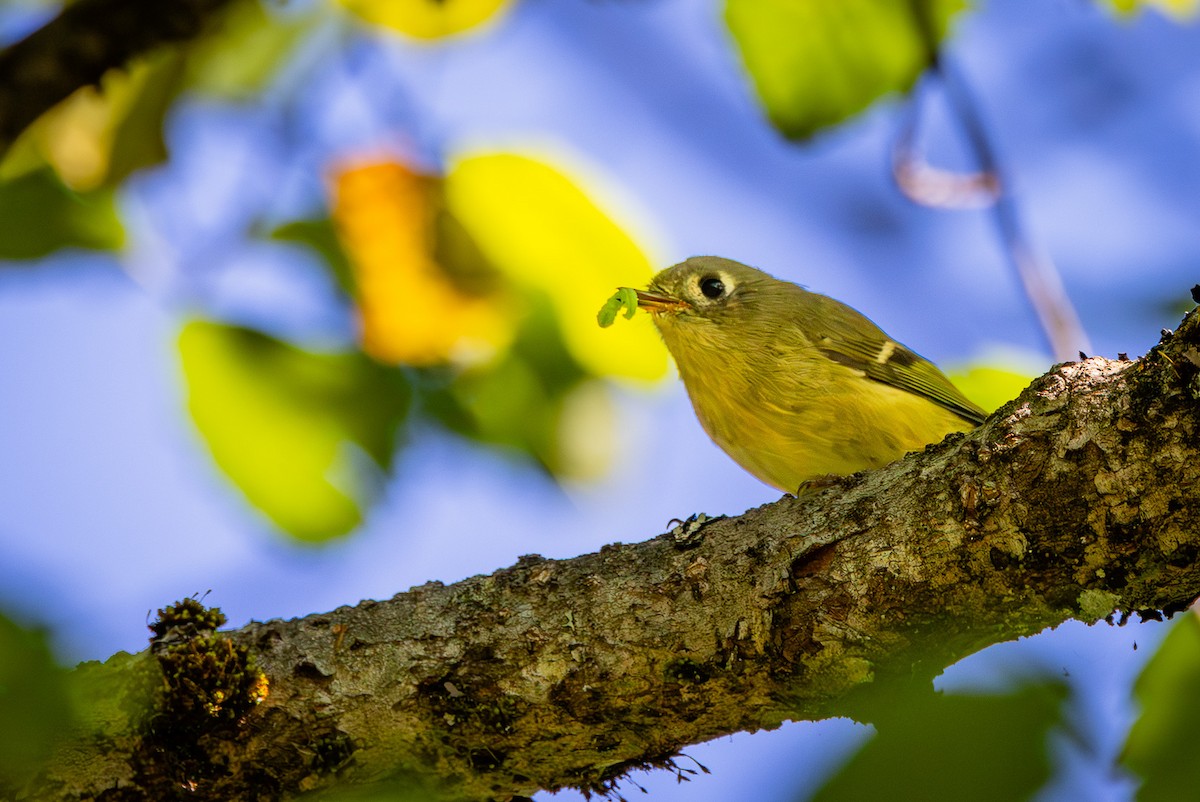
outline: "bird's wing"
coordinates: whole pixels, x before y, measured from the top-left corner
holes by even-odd
[[[823,316],[825,330],[809,332],[810,339],[821,354],[833,361],[864,373],[866,377],[907,391],[926,398],[974,424],[982,423],[987,416],[987,412],[966,398],[935,365],[901,344],[893,340],[864,316],[839,302],[826,298],[828,302],[839,305],[841,314]],[[858,319],[850,326],[852,318]]]

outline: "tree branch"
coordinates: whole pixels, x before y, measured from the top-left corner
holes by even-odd
[[[680,748],[728,733],[777,727],[783,720],[868,715],[872,691],[893,682],[929,678],[966,654],[1076,618],[1093,623],[1117,611],[1173,611],[1185,607],[1200,589],[1200,317],[1194,312],[1145,357],[1135,362],[1095,358],[1054,368],[974,431],[819,493],[780,501],[702,527],[567,560],[523,557],[515,566],[448,586],[433,582],[394,597],[295,620],[255,623],[208,641],[186,628],[174,631],[178,643],[217,642],[247,650],[270,681],[266,700],[229,724],[167,728],[163,718],[105,700],[67,742],[31,790],[31,799],[165,799],[181,795],[200,800],[289,799],[305,791],[433,778],[445,798],[500,799],[568,786],[601,791],[632,766],[667,765]],[[148,672],[158,678],[150,654],[80,667],[89,698],[127,699]],[[157,710],[171,681],[155,679]]]
[[[80,0],[68,5],[51,22],[0,53],[0,157],[4,154],[22,132],[43,113],[82,87],[97,84],[108,69],[124,66],[133,58],[161,45],[193,39],[204,30],[206,22],[231,0]]]

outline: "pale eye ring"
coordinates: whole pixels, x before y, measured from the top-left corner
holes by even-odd
[[[721,279],[714,276],[708,276],[700,280],[699,285],[701,293],[706,297],[714,300],[720,298],[725,292],[725,286]]]

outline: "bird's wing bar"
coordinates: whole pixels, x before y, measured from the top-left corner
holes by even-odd
[[[818,344],[818,351],[833,361],[862,372],[869,378],[927,398],[973,424],[982,423],[987,415],[985,411],[965,397],[941,372],[938,368],[903,345],[890,340],[882,340],[876,350],[867,345],[860,349],[857,343],[847,348],[845,343],[832,344],[827,340]]]
[[[839,305],[843,314],[822,316],[825,321],[836,321],[831,329],[821,333],[810,331],[810,338],[820,353],[831,360],[864,373],[867,377],[924,397],[973,424],[982,423],[987,416],[987,412],[966,398],[937,367],[905,346],[891,339],[868,319],[854,310],[826,297],[825,302]],[[850,325],[846,312],[856,320],[857,325]]]

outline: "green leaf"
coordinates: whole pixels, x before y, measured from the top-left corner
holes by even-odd
[[[757,93],[774,125],[790,138],[802,139],[853,116],[887,93],[908,91],[929,63],[929,45],[924,30],[928,28],[935,43],[941,39],[953,14],[966,6],[965,0],[786,0],[726,0],[725,18]]]
[[[1057,682],[1047,681],[998,695],[935,694],[903,699],[875,722],[878,732],[813,798],[822,802],[856,802],[860,800],[895,799],[938,801],[1007,802],[1030,798],[1048,779],[1052,770],[1047,751],[1047,734],[1061,719],[1065,688]]]
[[[179,343],[191,415],[218,465],[257,508],[298,541],[320,542],[348,533],[360,523],[379,486],[378,469],[390,469],[397,430],[406,415],[410,392],[400,372],[377,365],[357,352],[317,353],[305,351],[252,330],[203,321],[193,321],[182,328]]]
[[[111,192],[102,190],[81,194],[67,189],[48,167],[0,183],[0,259],[37,259],[63,247],[77,247],[100,250],[115,250],[123,245],[124,235]]]
[[[609,455],[599,453],[595,441],[611,443],[613,422],[604,404],[577,404],[590,398],[597,401],[604,390],[601,384],[592,380],[566,349],[550,299],[533,295],[530,311],[510,349],[502,359],[450,376],[440,388],[430,384],[423,389],[423,408],[446,428],[468,439],[510,450],[531,459],[555,479],[592,477],[604,470]]]
[[[198,40],[187,52],[187,87],[211,95],[235,99],[248,99],[262,91],[296,46],[318,23],[331,21],[327,10],[322,7],[303,13],[279,11],[271,13],[260,0],[242,0],[230,5],[211,35]]]
[[[1169,802],[1194,798],[1200,785],[1200,762],[1196,761],[1195,727],[1200,718],[1200,618],[1190,612],[1184,614],[1170,630],[1136,682],[1134,695],[1141,707],[1141,714],[1129,733],[1122,755],[1123,764],[1144,780],[1136,798],[1142,802]]]
[[[124,102],[114,102],[111,141],[107,170],[104,176],[104,185],[113,188],[137,170],[158,164],[166,160],[168,154],[163,135],[164,119],[180,90],[184,61],[179,51],[163,50],[146,57],[134,70],[137,80],[126,80],[120,90],[123,94]]]
[[[322,258],[339,287],[349,295],[353,296],[356,292],[353,271],[346,253],[343,248],[332,220],[328,218],[292,221],[276,228],[267,234],[269,238],[280,241],[297,243],[313,250]]]
[[[947,370],[947,375],[955,385],[969,399],[990,413],[1009,401],[1017,397],[1033,379],[1033,375],[1004,368],[985,365],[974,365],[965,369],[956,371]]]
[[[165,49],[131,60],[125,67],[107,70],[98,85],[82,87],[48,111],[24,131],[0,162],[0,180],[12,179],[50,165],[65,185],[76,192],[85,193],[118,186],[131,172],[163,162],[168,154],[162,132],[164,118],[179,91],[184,61],[181,51]]]
[[[71,725],[73,717],[66,681],[67,673],[57,665],[51,653],[46,633],[24,629],[0,614],[0,797],[8,798],[6,791],[9,786],[18,786],[33,776],[54,745],[59,735]]]

